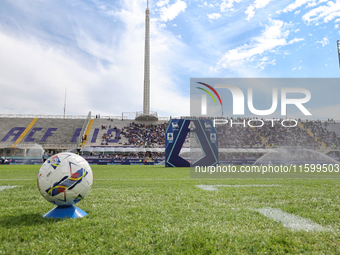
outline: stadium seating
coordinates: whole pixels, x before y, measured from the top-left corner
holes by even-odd
[[[116,132],[117,131],[112,129],[115,127],[121,131],[125,126],[129,125],[132,121],[130,120],[118,120],[99,118],[97,118],[93,120],[93,122],[92,127],[87,138],[86,145],[84,146],[124,146],[124,144],[128,142],[128,139],[127,139],[119,133],[119,135],[120,139],[115,139]],[[113,134],[113,138],[109,139],[106,144],[106,139],[103,138],[104,135],[108,133],[108,131]],[[105,143],[105,144],[102,144],[104,139]]]
[[[133,120],[125,120],[102,118],[97,118],[91,120],[87,130],[82,130],[85,120],[84,118],[49,118],[45,117],[35,118],[12,118],[0,118],[0,148],[28,148],[35,144],[41,145],[46,149],[69,149],[78,147],[129,147],[152,148],[164,148],[165,144],[165,134],[168,123],[163,121],[157,125],[151,125],[147,126],[134,123]],[[256,128],[248,126],[238,125],[231,127],[228,125],[217,125],[220,148],[265,148],[290,147],[300,147],[314,149],[336,149],[340,148],[340,124],[328,121],[325,122],[304,120],[299,122],[298,126],[294,128],[286,128],[279,124],[276,124],[271,128],[271,122],[267,122],[260,128]],[[79,144],[82,140],[80,134],[86,134],[87,136],[83,143]],[[240,122],[244,120],[239,118],[234,120]]]
[[[131,123],[122,129],[122,135],[126,137],[128,141],[127,145],[130,145],[139,147],[154,148],[165,147],[165,133],[168,125],[167,121],[166,123],[161,123],[157,125],[151,125],[147,126],[141,124]]]
[[[46,118],[2,118],[0,121],[0,147],[5,148],[15,147],[20,148],[28,148],[35,144],[39,144],[46,148],[71,148],[76,146],[77,138],[80,134],[84,121],[84,119],[68,119]]]
[[[26,128],[33,120],[33,118],[0,118],[0,147],[5,148],[7,147],[11,147],[15,141],[16,140],[14,136],[8,137],[6,140],[6,136],[12,129],[13,131],[13,135],[16,132],[20,131],[20,128]],[[18,131],[14,131],[17,130],[19,130]]]

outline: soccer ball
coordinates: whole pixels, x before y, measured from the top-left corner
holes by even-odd
[[[73,153],[64,152],[55,155],[46,160],[39,170],[37,181],[38,188],[42,196],[48,201],[53,204],[61,206],[68,206],[77,203],[85,197],[90,190],[93,182],[93,176],[91,167],[86,160],[82,157]]]

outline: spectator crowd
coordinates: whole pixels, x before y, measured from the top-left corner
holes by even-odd
[[[168,124],[169,123],[165,123],[156,125],[148,125],[132,123],[122,129],[121,133],[124,137],[128,138],[128,143],[125,145],[130,145],[139,147],[152,148],[160,148],[165,147],[165,135]]]
[[[283,147],[298,148],[319,149],[323,144],[332,149],[340,148],[339,140],[336,133],[327,129],[331,122],[312,121],[308,120],[304,121],[298,120],[298,125],[293,121],[285,121],[285,126],[281,124],[282,118],[274,121],[251,121],[251,125],[244,125],[240,124],[234,125],[224,124],[216,125],[219,147],[224,148],[276,148]],[[168,126],[168,122],[155,125],[151,125],[137,124],[133,122],[119,130],[116,126],[114,128],[103,126],[102,129],[108,129],[112,131],[102,137],[104,145],[108,145],[111,138],[119,139],[123,136],[127,141],[122,145],[146,148],[165,148],[165,143],[166,131]],[[232,120],[235,123],[248,123],[249,118],[227,118],[228,121]],[[113,135],[116,130],[116,136]],[[189,139],[186,139],[187,144]]]

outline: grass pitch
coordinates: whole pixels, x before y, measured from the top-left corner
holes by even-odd
[[[92,189],[85,199],[76,205],[89,214],[81,219],[54,220],[41,217],[55,206],[42,199],[37,187],[36,179],[40,166],[16,166],[0,165],[0,254],[173,254],[177,253],[194,254],[280,254],[284,253],[321,254],[340,254],[340,222],[339,179],[190,179],[190,170],[186,168],[166,168],[162,166],[93,166],[94,180]],[[302,217],[322,226],[322,231],[294,231],[280,222],[266,217],[256,211],[263,208],[272,208],[281,210],[292,215]],[[213,186],[215,190],[206,190],[198,188],[204,186]],[[2,186],[18,186],[10,189],[1,189]],[[271,186],[250,186],[252,185],[273,185]]]

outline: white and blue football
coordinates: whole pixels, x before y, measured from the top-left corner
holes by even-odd
[[[91,189],[93,181],[93,175],[91,167],[84,158],[76,154],[67,152],[63,152],[55,155],[46,160],[39,170],[37,181],[38,188],[41,194],[45,199],[53,204],[61,206],[68,206],[77,203],[85,197]]]

